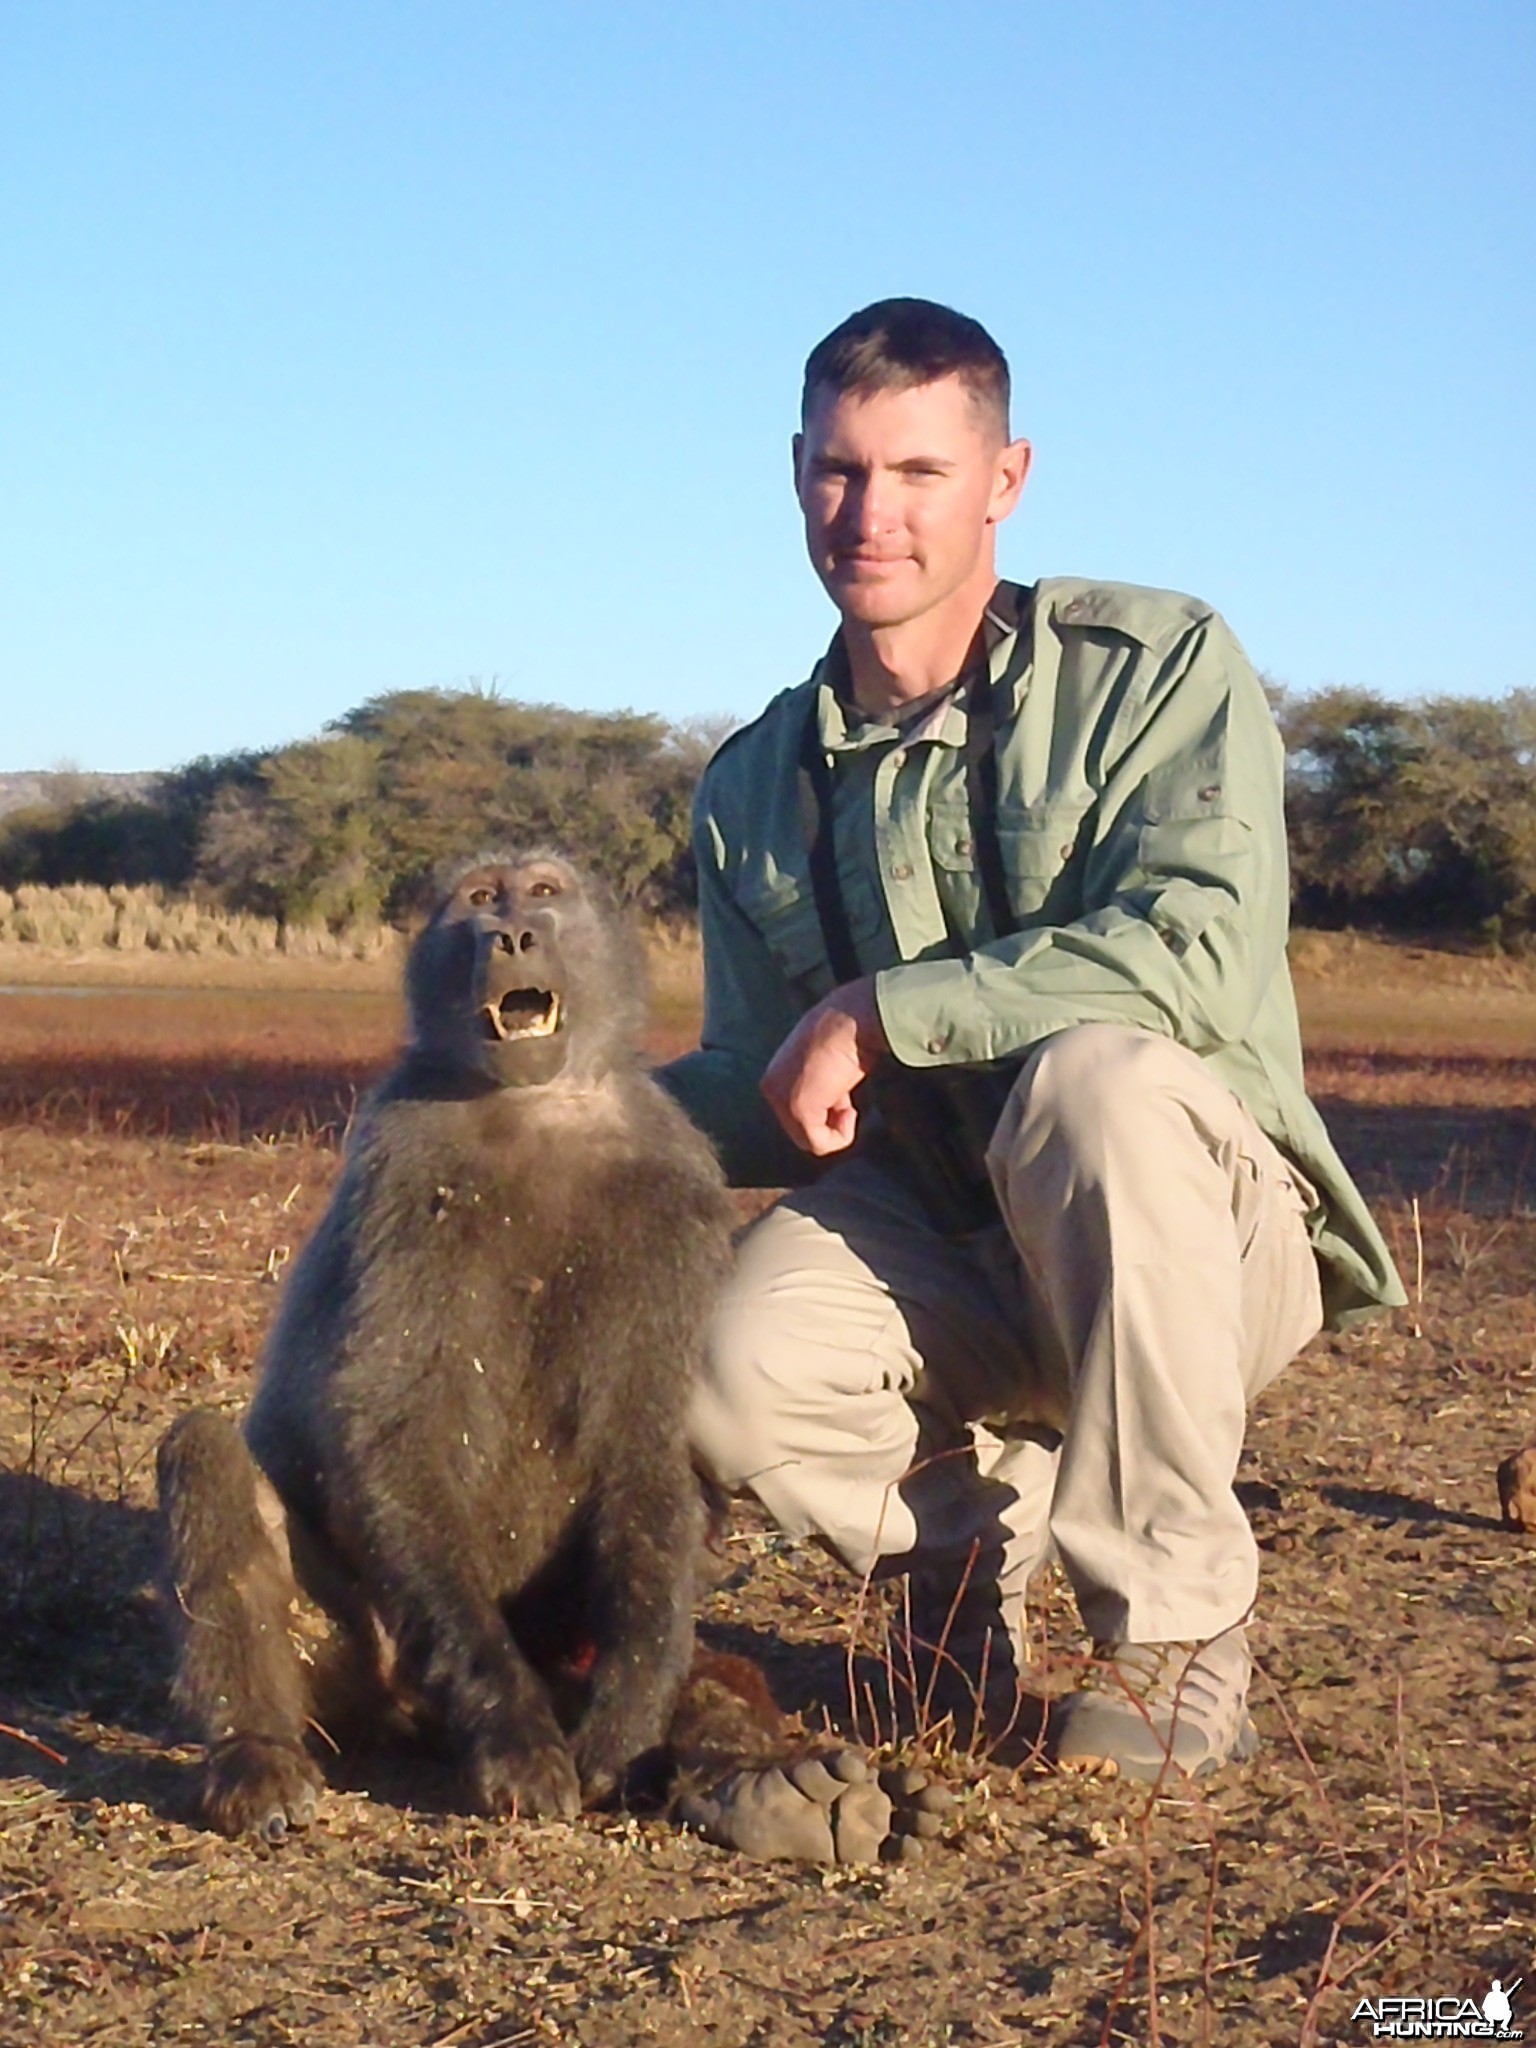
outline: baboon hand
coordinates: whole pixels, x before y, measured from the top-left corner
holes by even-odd
[[[665,1735],[665,1721],[655,1707],[618,1701],[609,1713],[598,1709],[588,1716],[571,1739],[582,1783],[584,1804],[590,1808],[602,1806],[618,1793],[646,1784],[646,1769],[655,1762]]]
[[[304,1829],[315,1817],[321,1773],[298,1744],[283,1739],[237,1734],[215,1743],[209,1751],[203,1794],[203,1809],[210,1823],[229,1836],[253,1835],[272,1844],[281,1841],[290,1829]]]
[[[917,1853],[922,1840],[939,1833],[951,1796],[916,1770],[892,1770],[875,1776],[866,1758],[856,1749],[839,1748],[766,1768],[738,1770],[710,1786],[689,1791],[679,1802],[679,1816],[709,1840],[761,1861],[788,1858],[828,1864],[859,1864],[887,1858],[904,1860]]]
[[[545,1737],[529,1736],[481,1746],[470,1764],[470,1791],[477,1809],[491,1815],[510,1815],[526,1819],[574,1819],[582,1808],[581,1784],[574,1759],[562,1737],[556,1733]]]

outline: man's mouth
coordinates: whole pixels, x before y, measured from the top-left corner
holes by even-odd
[[[532,989],[520,989],[508,992],[495,1001],[482,1006],[481,1015],[483,1036],[489,1041],[498,1042],[551,1036],[558,1029],[560,1020],[560,1001],[557,993]]]

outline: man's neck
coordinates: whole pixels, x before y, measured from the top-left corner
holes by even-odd
[[[906,706],[934,694],[958,678],[980,653],[983,615],[996,583],[995,571],[988,565],[984,574],[972,578],[940,606],[918,618],[894,626],[874,627],[845,618],[841,629],[854,700],[866,716],[888,718]]]

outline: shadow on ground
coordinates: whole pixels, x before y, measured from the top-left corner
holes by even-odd
[[[1365,1104],[1322,1096],[1317,1101],[1340,1153],[1368,1197],[1402,1202],[1414,1199],[1477,1215],[1502,1215],[1536,1206],[1536,1116],[1521,1108],[1431,1107]]]
[[[36,1058],[10,1053],[0,1083],[0,1124],[42,1125],[62,1132],[188,1138],[220,1137],[224,1142],[340,1133],[383,1068],[378,1061],[277,1057],[233,1060],[220,1054],[144,1058],[116,1053],[102,1057]]]
[[[1504,1525],[1498,1517],[1446,1509],[1427,1499],[1392,1491],[1357,1489],[1330,1484],[1320,1487],[1320,1496],[1333,1506],[1385,1527],[1404,1522],[1436,1529],[1447,1526],[1504,1532]]]

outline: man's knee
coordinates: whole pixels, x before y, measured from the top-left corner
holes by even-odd
[[[687,1428],[695,1456],[709,1474],[730,1491],[737,1491],[778,1454],[787,1397],[781,1370],[785,1346],[772,1291],[745,1286],[739,1271],[716,1309],[708,1329],[702,1365],[690,1406]]]
[[[1137,1136],[1168,1120],[1169,1108],[1220,1089],[1195,1054],[1152,1031],[1106,1023],[1090,1023],[1068,1028],[1047,1038],[1024,1060],[989,1147],[988,1164],[994,1178],[1005,1176],[1053,1141],[1083,1156],[1085,1165],[1123,1136]]]
[[[758,1221],[742,1240],[736,1265],[712,1316],[689,1420],[690,1439],[701,1464],[732,1490],[752,1485],[768,1470],[786,1474],[836,1455],[847,1436],[873,1450],[912,1426],[899,1396],[915,1379],[917,1360],[901,1313],[887,1288],[856,1255],[839,1231],[791,1204],[782,1204]]]

